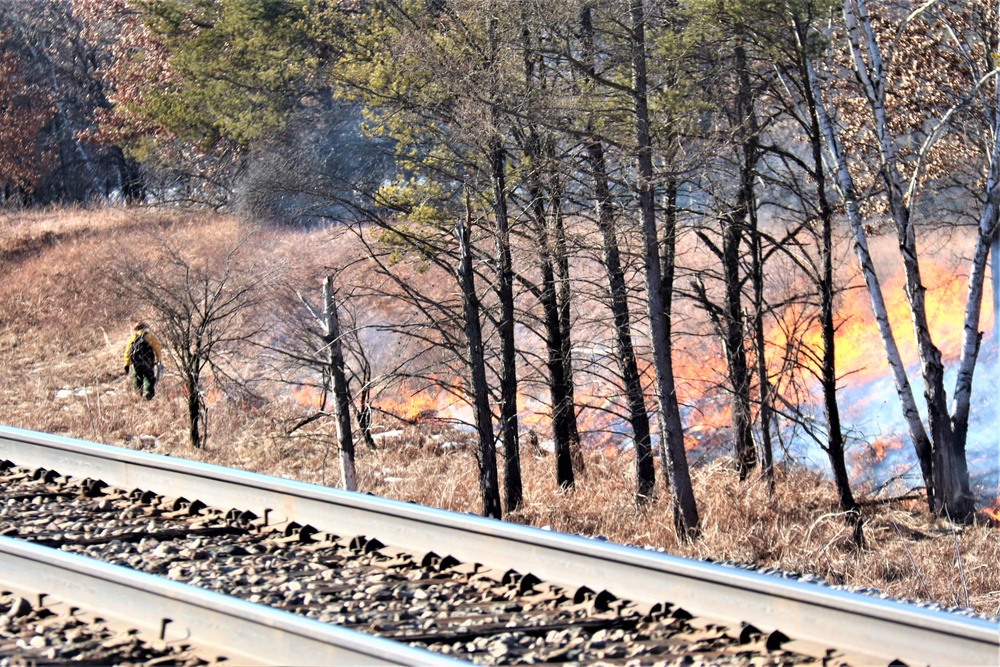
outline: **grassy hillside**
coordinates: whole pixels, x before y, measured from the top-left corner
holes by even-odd
[[[299,395],[270,381],[256,355],[244,355],[243,370],[261,380],[254,388],[264,400],[234,401],[217,394],[210,397],[208,447],[197,451],[187,445],[184,399],[177,371],[169,365],[155,400],[147,403],[131,392],[122,373],[121,351],[134,318],[147,318],[155,332],[157,320],[144,306],[129,301],[116,272],[126,255],[153,258],[165,241],[201,258],[219,254],[247,233],[247,224],[228,217],[205,214],[101,210],[17,213],[0,216],[0,423],[330,485],[339,484],[332,423],[319,422],[289,435],[289,426],[310,412]],[[818,474],[800,469],[780,469],[776,494],[771,498],[761,482],[740,483],[724,459],[698,464],[692,472],[705,534],[696,545],[679,543],[671,527],[670,508],[660,499],[639,510],[632,504],[632,462],[627,452],[590,451],[575,493],[557,490],[552,455],[524,444],[525,508],[509,519],[564,531],[601,535],[615,541],[661,548],[679,555],[737,560],[809,573],[833,583],[876,588],[892,594],[996,613],[1000,606],[999,531],[987,524],[955,528],[927,517],[920,502],[865,503],[867,549],[853,550],[830,484]],[[379,413],[377,449],[361,446],[357,457],[361,491],[455,510],[475,512],[479,507],[475,465],[465,434],[438,423],[408,424]],[[288,296],[281,284],[316,285],[328,266],[345,266],[363,254],[355,242],[327,231],[271,230],[260,232],[246,248],[246,261],[277,267],[282,277],[261,317],[274,317]],[[384,339],[371,353],[376,356],[392,355]],[[355,281],[375,280],[357,263]],[[362,305],[370,315],[383,306],[373,302]]]

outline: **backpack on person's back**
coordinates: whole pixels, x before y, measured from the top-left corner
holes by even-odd
[[[137,369],[141,369],[151,375],[156,365],[156,356],[152,345],[147,341],[145,332],[135,338],[131,344],[129,352],[129,357],[130,361]]]

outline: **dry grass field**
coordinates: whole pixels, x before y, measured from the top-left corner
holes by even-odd
[[[122,372],[121,351],[135,317],[148,318],[155,332],[156,317],[125,297],[117,269],[128,254],[155,253],[156,240],[167,240],[195,256],[209,257],[230,246],[248,230],[245,223],[219,215],[103,209],[91,211],[48,211],[4,214],[0,219],[0,423],[330,485],[339,484],[332,425],[321,423],[290,435],[287,426],[305,414],[291,392],[274,392],[268,402],[238,402],[215,396],[210,399],[207,448],[195,450],[187,446],[185,405],[177,370],[168,365],[155,400],[147,403],[130,391]],[[774,496],[759,481],[740,483],[724,459],[699,465],[692,471],[704,530],[699,542],[682,544],[672,530],[668,503],[659,499],[638,510],[632,502],[632,462],[627,453],[586,452],[586,471],[573,493],[557,490],[552,455],[524,450],[525,507],[508,519],[561,531],[600,535],[617,542],[657,547],[678,555],[747,562],[812,574],[831,583],[876,588],[889,594],[993,613],[1000,613],[1000,531],[985,518],[976,525],[955,527],[928,517],[919,501],[865,502],[867,548],[854,550],[828,480],[803,469],[780,469]],[[434,424],[404,425],[380,416],[378,448],[358,447],[359,490],[458,511],[476,511],[479,506],[474,459],[463,434]],[[348,261],[359,252],[343,239],[333,240],[329,231],[269,230],[258,233],[248,247],[251,261],[266,263],[290,279],[321,275],[325,267]]]

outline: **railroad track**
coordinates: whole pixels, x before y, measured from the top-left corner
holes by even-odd
[[[995,665],[1000,663],[1000,633],[993,623],[798,582],[535,529],[211,466],[0,426],[0,534],[80,554],[187,585],[183,590],[217,594],[203,609],[222,604],[223,593],[246,607],[280,609],[282,619],[303,619],[312,629],[356,630],[400,649],[433,651],[394,657],[384,643],[362,649],[386,662],[427,663],[452,657],[484,664],[526,664],[546,662],[605,665],[679,664],[926,664]],[[235,654],[239,641],[204,639],[217,655]],[[200,619],[181,633],[195,645],[202,626],[230,623]],[[147,625],[162,632],[162,614],[153,613]],[[266,656],[252,649],[243,653],[268,663]]]
[[[448,664],[444,660],[401,644],[356,633],[227,596],[106,563],[9,538],[0,538],[0,609],[7,613],[0,615],[0,663],[22,665],[84,665],[147,664],[192,667],[203,665],[377,665]],[[20,662],[2,663],[13,656]]]

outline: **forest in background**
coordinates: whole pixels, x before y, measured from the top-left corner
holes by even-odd
[[[724,449],[740,480],[762,479],[775,490],[775,462],[795,439],[823,452],[856,546],[864,545],[864,523],[845,455],[854,440],[911,450],[925,507],[933,514],[970,522],[997,494],[972,488],[968,453],[987,451],[973,463],[989,466],[996,428],[974,417],[991,409],[973,389],[981,354],[997,356],[982,311],[992,243],[995,291],[999,159],[996,7],[984,2],[728,0],[554,2],[259,0],[3,1],[0,24],[5,85],[0,151],[6,206],[17,209],[71,202],[220,208],[277,226],[330,226],[350,235],[364,252],[321,270],[330,277],[324,295],[308,296],[324,276],[308,276],[288,294],[288,330],[249,317],[274,276],[266,264],[239,265],[242,238],[202,265],[166,239],[148,241],[160,254],[123,253],[114,266],[130,299],[159,321],[184,384],[191,446],[205,445],[211,393],[252,404],[246,369],[225,363],[244,344],[261,345],[283,361],[271,369],[312,397],[300,428],[321,420],[337,430],[344,485],[352,488],[354,439],[370,442],[377,395],[442,394],[472,430],[482,514],[499,517],[523,505],[521,440],[551,442],[558,488],[573,489],[583,472],[590,431],[615,431],[634,459],[634,501],[640,506],[656,496],[657,469],[677,533],[697,540],[701,519],[691,481],[691,452],[706,442]],[[859,320],[841,307],[861,293],[891,382],[882,389],[899,409],[892,428],[861,435],[843,422],[845,387],[870,364],[847,368],[838,341]],[[934,252],[945,240],[951,251],[942,266],[965,285],[945,298],[961,304],[957,322],[944,322],[933,295],[943,286]],[[368,302],[397,298],[399,318],[353,327]],[[388,334],[404,343],[375,369],[369,357]],[[580,426],[587,408],[609,416],[598,430]],[[360,289],[349,278],[361,262],[374,278]],[[900,274],[889,274],[875,247],[888,248]]]

